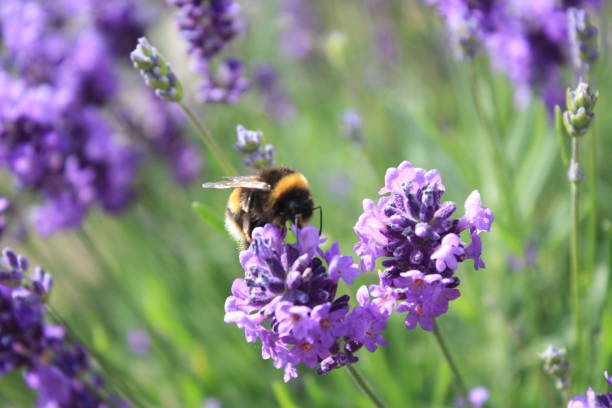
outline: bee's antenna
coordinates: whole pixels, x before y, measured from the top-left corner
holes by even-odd
[[[319,210],[320,212],[320,221],[319,230],[319,234],[321,237],[323,230],[323,211],[321,206],[316,206],[318,207],[314,207],[313,210]]]

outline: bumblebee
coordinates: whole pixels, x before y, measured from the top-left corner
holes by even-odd
[[[225,214],[225,226],[229,233],[245,248],[252,242],[252,231],[257,227],[263,226],[269,222],[283,228],[288,221],[300,227],[308,223],[315,209],[307,180],[304,175],[286,167],[272,167],[261,170],[258,174],[246,176],[226,177],[224,181],[203,184],[203,188],[234,188],[229,197]]]

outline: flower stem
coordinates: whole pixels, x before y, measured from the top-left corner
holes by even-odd
[[[352,364],[348,364],[347,367],[349,371],[362,390],[370,399],[376,407],[380,408],[384,408],[386,406],[382,402],[376,395],[364,379],[359,373],[353,366]]]
[[[572,306],[574,317],[575,351],[575,356],[580,358],[581,354],[581,344],[582,334],[580,306],[580,287],[581,283],[579,267],[580,267],[579,252],[579,181],[570,181],[571,187],[571,217],[572,221],[571,242],[571,259],[572,281]],[[579,154],[579,137],[573,137],[571,148],[571,165],[577,166]],[[580,361],[578,358],[576,361]]]
[[[162,357],[167,370],[180,370],[184,372],[189,370],[180,357],[175,354],[173,346],[161,335],[142,309],[137,303],[132,293],[129,292],[122,282],[118,280],[112,268],[103,255],[85,228],[79,229],[79,238],[96,264],[101,270],[110,286],[123,303],[130,311],[144,326],[151,338],[153,344],[159,353],[155,353]],[[175,386],[178,386],[177,378],[172,379]]]
[[[434,327],[433,332],[439,346],[444,356],[454,375],[456,384],[459,389],[461,395],[467,402],[468,394],[469,394],[461,375],[457,366],[444,340],[441,332],[437,324],[434,321]]]
[[[219,146],[212,137],[210,132],[200,120],[195,115],[187,105],[182,102],[178,102],[178,104],[191,121],[197,130],[203,142],[218,162],[223,171],[229,175],[237,175],[238,172],[224,154]]]
[[[518,233],[521,244],[524,240],[524,223],[520,220],[520,216],[517,211],[517,207],[513,200],[514,194],[514,187],[512,170],[505,153],[503,144],[502,131],[497,124],[500,122],[498,118],[499,114],[496,99],[494,81],[489,70],[486,70],[488,83],[490,89],[492,93],[492,98],[493,110],[492,114],[493,118],[489,118],[488,114],[484,110],[480,101],[478,89],[477,76],[474,70],[472,70],[470,82],[471,88],[471,95],[476,115],[480,125],[488,137],[488,141],[492,150],[495,167],[494,175],[500,188],[500,195],[507,212],[509,227]]]

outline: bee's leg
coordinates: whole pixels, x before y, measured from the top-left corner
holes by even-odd
[[[252,199],[252,193],[249,192],[247,197],[246,208],[243,213],[245,213],[243,217],[242,227],[245,237],[247,237],[247,241],[246,245],[250,244],[252,239],[251,234],[251,228],[252,204],[253,204]]]

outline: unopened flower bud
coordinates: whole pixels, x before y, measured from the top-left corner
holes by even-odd
[[[597,39],[598,29],[591,23],[589,14],[584,9],[570,8],[567,13],[569,38],[570,42],[573,64],[578,71],[588,71],[594,65],[598,58]]]
[[[563,122],[566,130],[570,136],[575,137],[584,135],[588,130],[594,117],[593,110],[596,104],[598,96],[598,92],[592,93],[587,82],[581,80],[575,90],[567,89],[566,96],[566,101],[567,109],[563,115]]]
[[[555,380],[556,388],[561,390],[569,388],[569,363],[566,355],[567,353],[565,348],[558,349],[550,344],[540,356],[543,361],[545,371],[549,373]]]
[[[159,54],[156,48],[151,45],[145,37],[141,37],[135,50],[130,55],[134,67],[138,69],[145,80],[146,85],[153,89],[158,97],[165,100],[177,102],[182,100],[183,92],[182,87],[178,79],[173,72],[171,67],[164,57]]]

